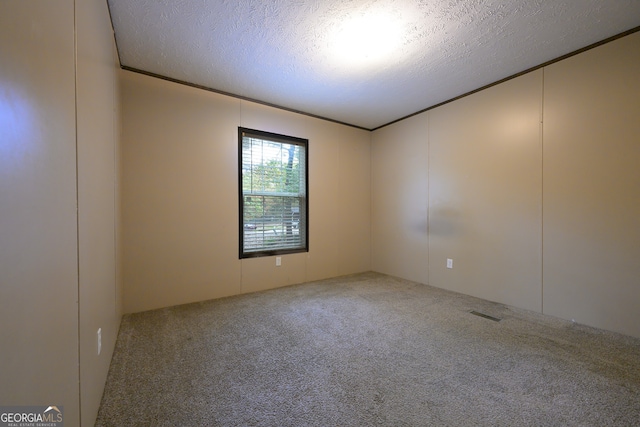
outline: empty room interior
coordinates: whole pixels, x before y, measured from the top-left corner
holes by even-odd
[[[640,416],[640,50],[640,4],[635,0],[610,2],[336,1],[159,2],[119,0],[0,1],[0,408],[58,405],[66,426],[128,425],[624,425]],[[303,154],[287,164],[300,178],[293,209],[291,193],[244,193],[244,161],[257,162],[255,154],[245,155],[247,134],[252,142],[299,148]],[[250,249],[247,242],[258,237],[264,246],[274,236],[296,237],[297,249]],[[271,228],[267,214],[274,199],[283,200],[281,232]],[[559,371],[541,372],[546,359],[536,351],[562,352]],[[486,392],[466,374],[474,365],[495,386]],[[194,377],[170,374],[175,365],[189,367]],[[502,413],[475,412],[474,399]],[[532,391],[511,401],[504,396],[525,390],[530,377]],[[274,378],[257,392],[243,387]],[[450,338],[461,338],[460,347],[444,347]],[[560,376],[564,385],[542,386]],[[553,327],[568,337],[551,338]],[[183,388],[186,402],[174,401]],[[511,351],[509,361],[494,357]],[[462,383],[447,386],[447,376]]]

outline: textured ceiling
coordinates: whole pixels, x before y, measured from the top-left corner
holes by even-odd
[[[372,129],[513,75],[633,28],[640,26],[640,0],[372,0],[366,1],[350,0],[108,0],[122,66],[353,125]],[[366,19],[374,24],[373,32],[362,26]],[[374,49],[356,44],[367,40],[374,43]]]

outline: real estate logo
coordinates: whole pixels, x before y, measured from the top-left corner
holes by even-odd
[[[0,427],[63,427],[63,423],[64,419],[62,406],[0,406]]]

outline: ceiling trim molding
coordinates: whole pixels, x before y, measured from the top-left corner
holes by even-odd
[[[294,113],[335,123],[367,131],[373,131],[371,129],[325,117],[302,111],[263,101],[248,97],[216,89],[202,85],[192,83],[182,80],[169,77],[127,66],[121,64],[121,69],[175,83],[231,97],[246,101],[255,103]]]
[[[118,63],[121,66],[122,63],[120,55],[120,50],[119,48],[115,30],[113,16],[111,11],[111,7],[108,1],[107,2],[107,9],[109,16],[110,25],[113,36],[114,43],[115,49],[115,54],[117,57]]]
[[[531,72],[561,61],[568,58],[600,46],[621,38],[634,33],[640,31],[640,26],[636,27],[582,48],[546,62],[502,79],[479,88],[453,98],[434,105],[408,115],[397,119],[385,124],[371,129],[372,132],[385,127],[444,105],[468,96],[526,74]]]

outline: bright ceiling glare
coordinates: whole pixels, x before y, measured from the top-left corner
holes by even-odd
[[[337,66],[357,70],[380,65],[393,59],[402,43],[402,26],[396,21],[382,13],[369,13],[359,16],[355,16],[347,19],[338,26],[329,43],[329,53],[335,60]]]

